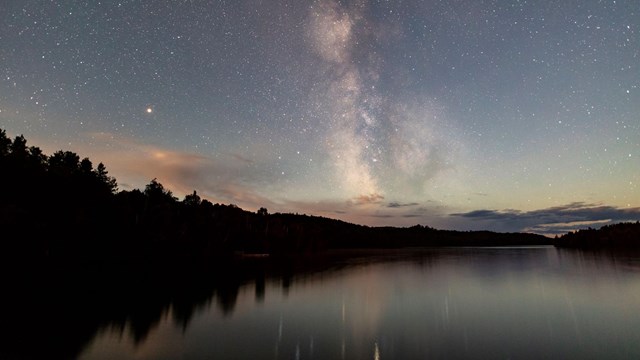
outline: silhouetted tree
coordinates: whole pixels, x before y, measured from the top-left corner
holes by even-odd
[[[0,157],[3,157],[8,155],[12,144],[11,139],[7,137],[6,132],[4,129],[0,129]]]
[[[188,206],[197,206],[201,204],[201,200],[200,196],[198,196],[196,191],[194,189],[193,194],[189,194],[184,197],[183,203]]]
[[[32,165],[39,167],[43,167],[46,166],[48,158],[42,151],[39,147],[34,146],[30,146],[28,150],[29,150],[29,157]]]
[[[164,188],[162,184],[158,182],[156,178],[153,178],[150,183],[146,185],[144,193],[149,199],[153,201],[166,202],[172,202],[176,200],[171,191]]]
[[[10,151],[13,158],[22,160],[27,158],[28,154],[28,150],[26,144],[27,142],[23,135],[17,135],[13,141],[10,146]]]
[[[65,151],[59,150],[49,157],[49,161],[48,161],[50,169],[68,175],[75,173],[79,168],[80,161],[80,157],[76,153],[69,151]]]
[[[84,174],[91,174],[93,170],[93,166],[91,160],[90,162],[89,158],[84,158],[80,163],[79,167],[81,172]]]
[[[95,170],[98,180],[107,188],[109,192],[114,193],[117,191],[117,182],[115,178],[108,176],[108,172],[104,164],[100,162]]]

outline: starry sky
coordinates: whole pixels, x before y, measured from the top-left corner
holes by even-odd
[[[123,191],[143,187],[154,177],[180,197],[193,191],[215,203],[232,203],[251,211],[263,206],[271,212],[295,212],[331,217],[362,224],[405,226],[421,224],[439,228],[464,230],[527,231],[548,234],[640,218],[640,2],[636,0],[489,1],[475,0],[430,1],[176,0],[67,1],[3,0],[0,4],[0,125],[11,137],[23,133],[29,142],[50,153],[63,148],[105,163]]]

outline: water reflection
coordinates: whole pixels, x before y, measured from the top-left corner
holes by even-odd
[[[326,358],[347,359],[460,358],[632,358],[640,356],[640,313],[639,254],[593,253],[542,247],[538,248],[458,248],[354,252],[337,252],[315,257],[280,259],[254,259],[222,263],[206,267],[174,269],[160,266],[134,277],[129,273],[92,274],[91,279],[59,273],[49,274],[21,293],[25,296],[4,297],[2,307],[7,314],[3,332],[15,335],[3,338],[1,357],[46,357],[98,359],[103,358],[253,358],[296,359]]]

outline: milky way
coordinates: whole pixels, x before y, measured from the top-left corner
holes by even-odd
[[[373,225],[427,225],[446,228],[532,231],[551,234],[579,227],[640,219],[640,3],[636,1],[257,1],[120,1],[108,2],[7,0],[0,3],[0,126],[11,135],[22,134],[49,153],[61,148],[104,162],[122,189],[141,188],[154,177],[181,196],[194,190],[214,202],[233,203],[251,210],[264,206],[270,210],[313,214]]]

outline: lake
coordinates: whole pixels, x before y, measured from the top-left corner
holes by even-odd
[[[158,309],[158,316],[139,329],[141,321],[132,313],[116,322],[105,322],[79,352],[80,359],[443,359],[568,359],[640,359],[640,255],[559,250],[552,247],[527,247],[523,248],[447,248],[336,252],[321,258],[307,257],[281,268],[262,264],[275,261],[267,258],[246,259],[250,268],[270,270],[254,271],[233,285],[213,287],[210,294],[202,294],[194,304],[185,304],[185,300],[173,300]]]

